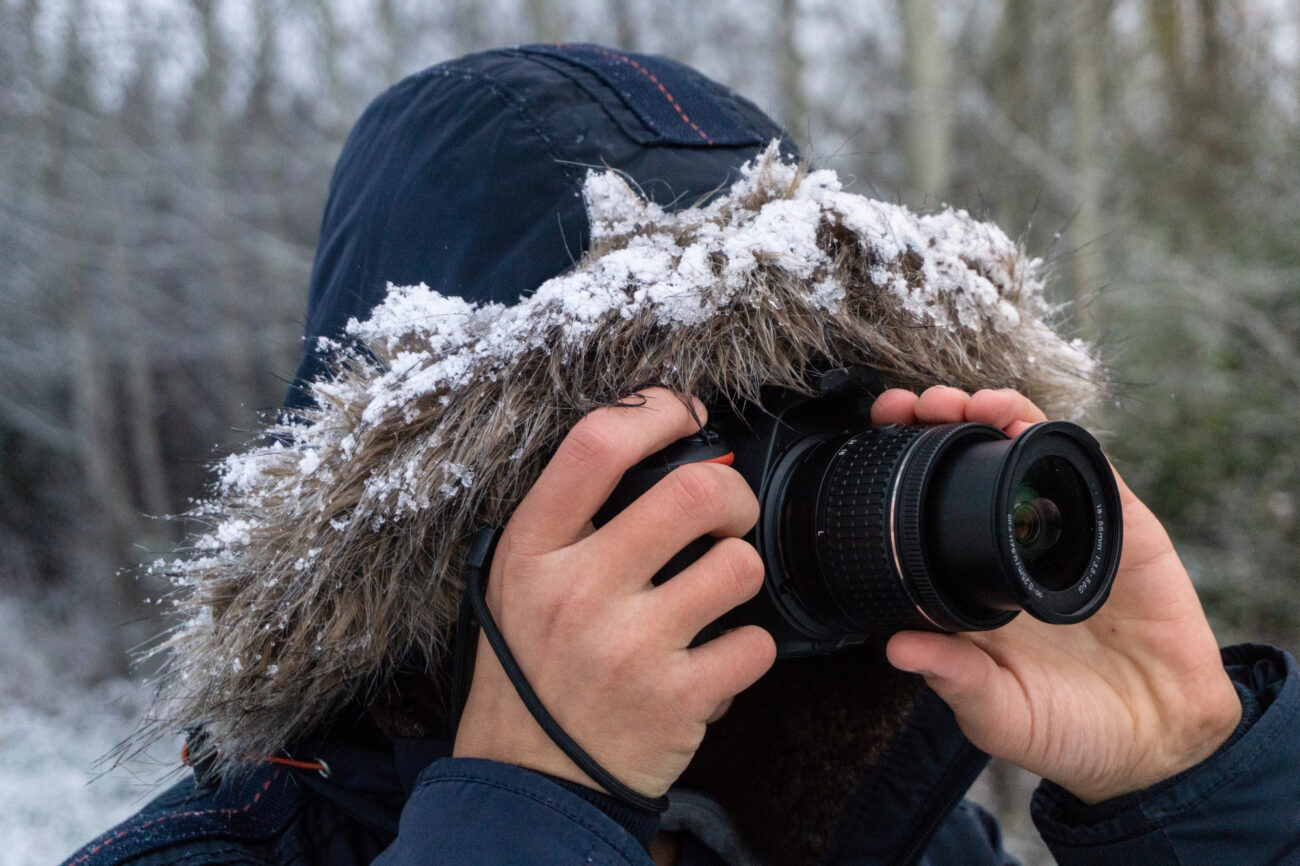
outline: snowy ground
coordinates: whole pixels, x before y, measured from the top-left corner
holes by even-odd
[[[99,760],[130,731],[147,701],[147,691],[136,681],[110,678],[88,686],[83,672],[96,666],[76,657],[76,634],[42,619],[11,599],[0,598],[0,840],[0,866],[58,863],[89,840],[138,809],[157,786],[153,784],[169,769],[156,762],[138,762],[131,767],[108,771]]]

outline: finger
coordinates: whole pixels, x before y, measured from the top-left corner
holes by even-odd
[[[920,423],[946,423],[966,421],[966,410],[971,398],[967,393],[957,388],[946,386],[933,386],[921,394],[915,406],[916,420]]]
[[[597,560],[605,559],[633,564],[625,572],[633,583],[643,583],[693,540],[708,535],[724,537],[745,535],[760,516],[757,498],[743,477],[734,469],[720,464],[696,463],[677,467],[606,524],[580,543]]]
[[[762,558],[752,545],[738,538],[727,538],[717,542],[703,557],[651,592],[651,604],[664,621],[672,624],[670,632],[681,648],[685,646],[706,626],[738,605],[755,596],[762,587],[764,568]]]
[[[1012,422],[1003,428],[1004,432],[1011,437],[1015,438],[1034,425],[1028,422],[1017,420]]]
[[[700,646],[686,651],[693,670],[691,680],[693,688],[686,698],[694,702],[699,714],[704,718],[711,718],[717,710],[718,705],[752,685],[770,669],[776,658],[776,643],[767,631],[756,625],[747,625],[732,630]]]
[[[891,637],[886,646],[886,658],[896,668],[926,677],[978,684],[988,672],[984,667],[985,662],[995,666],[993,660],[981,649],[966,639],[955,635],[926,632],[902,631]]]
[[[532,550],[555,550],[573,543],[583,536],[587,523],[608,497],[626,470],[670,443],[698,431],[708,416],[702,403],[691,397],[695,418],[681,396],[663,388],[651,388],[639,393],[643,400],[639,405],[606,407],[590,412],[569,432],[511,518],[511,531],[516,540]]]
[[[906,425],[916,424],[916,418],[914,408],[918,398],[916,394],[902,389],[889,389],[880,395],[874,402],[871,408],[871,419],[874,425],[883,425],[892,423]]]
[[[978,392],[971,397],[966,409],[966,421],[984,423],[1004,430],[1010,435],[1019,435],[1010,429],[1013,424],[1022,430],[1029,425],[1046,421],[1046,414],[1027,397],[1011,389],[985,389]]]
[[[983,749],[997,751],[999,746],[999,733],[1009,730],[1015,711],[1002,674],[995,660],[977,645],[961,636],[954,635],[904,631],[895,634],[886,645],[886,658],[898,669],[922,675],[928,684],[951,708],[968,737]]]

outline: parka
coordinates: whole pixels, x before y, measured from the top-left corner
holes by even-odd
[[[712,795],[682,786],[661,819],[520,766],[451,756],[452,647],[470,529],[502,524],[561,436],[584,412],[652,382],[711,399],[755,398],[764,386],[801,387],[800,371],[825,363],[874,367],[893,386],[1017,387],[1054,415],[1077,415],[1099,392],[1101,373],[1086,347],[1055,333],[1039,267],[998,230],[957,210],[924,217],[847,192],[833,173],[803,165],[787,134],[750,102],[678,62],[591,45],[544,45],[490,51],[435,66],[395,84],[365,111],[345,145],[331,184],[310,290],[304,359],[269,435],[219,466],[219,493],[199,510],[210,530],[170,567],[185,618],[164,644],[169,664],[146,732],[189,731],[186,778],[68,859],[70,863],[645,863],[655,830],[679,833],[681,864],[773,863]],[[1240,727],[1211,759],[1150,789],[1089,806],[1045,781],[1033,799],[1034,821],[1060,863],[1300,863],[1300,695],[1294,658],[1273,647],[1240,646],[1222,652],[1245,709]],[[872,864],[1012,863],[991,816],[962,798],[988,759],[964,738],[945,704],[914,680],[878,719],[879,750],[854,778],[816,849],[820,863]]]

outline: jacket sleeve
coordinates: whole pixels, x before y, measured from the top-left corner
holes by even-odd
[[[561,864],[584,863],[599,866],[653,866],[648,854],[632,834],[595,805],[537,773],[503,763],[473,758],[447,758],[436,761],[424,770],[402,812],[397,839],[374,862],[380,866],[434,866],[438,864]]]
[[[1163,864],[1267,864],[1300,863],[1300,678],[1295,659],[1285,651],[1265,646],[1244,645],[1223,649],[1224,664],[1243,702],[1243,721],[1222,748],[1201,764],[1148,789],[1094,805],[1084,804],[1056,785],[1044,781],[1035,794],[1032,807],[1034,822],[1061,866],[1113,866],[1120,863]]]

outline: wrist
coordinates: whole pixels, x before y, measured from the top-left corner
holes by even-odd
[[[453,741],[452,757],[482,758],[512,765],[570,781],[600,792],[604,790],[588,776],[552,741],[531,716],[509,683],[497,684],[497,688],[479,688],[480,682],[476,679],[469,696]]]
[[[1129,761],[1126,768],[1096,780],[1057,781],[1061,786],[1083,803],[1091,805],[1138,792],[1159,784],[1197,766],[1214,755],[1232,736],[1243,719],[1242,700],[1225,672],[1193,702],[1185,702],[1175,710],[1176,721],[1157,724],[1146,747],[1141,747],[1136,760]]]

